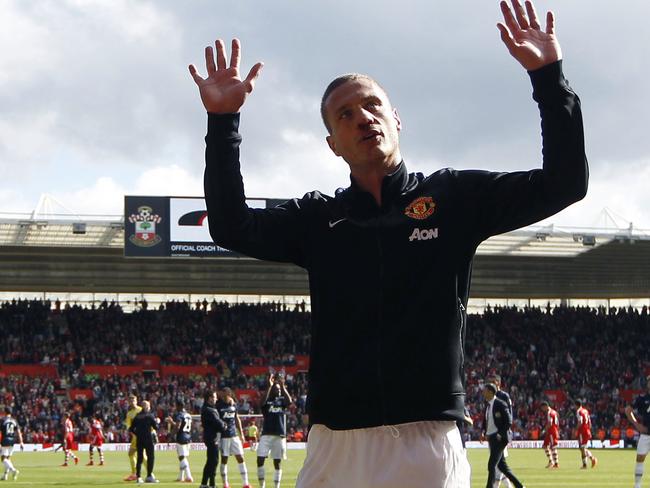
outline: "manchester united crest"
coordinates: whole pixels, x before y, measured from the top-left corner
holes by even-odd
[[[405,209],[405,215],[411,218],[422,220],[427,218],[433,214],[435,209],[436,205],[432,197],[420,197],[411,202]]]
[[[160,236],[156,234],[156,224],[160,223],[162,219],[159,215],[154,214],[152,208],[148,206],[142,206],[138,208],[138,213],[130,215],[128,220],[135,225],[135,233],[128,238],[134,244],[141,247],[150,247],[156,245],[162,240]]]

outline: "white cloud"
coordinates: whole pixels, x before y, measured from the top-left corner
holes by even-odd
[[[53,136],[56,131],[56,126],[60,119],[59,114],[51,110],[45,110],[38,113],[29,113],[13,114],[6,118],[0,118],[0,154],[3,154],[0,172],[4,178],[8,178],[21,170],[26,161],[40,163],[47,159],[52,150],[58,146],[58,140]]]
[[[72,209],[82,206],[96,213],[121,213],[123,193],[201,194],[205,116],[185,66],[190,62],[202,65],[203,47],[217,37],[240,36],[244,45],[243,72],[259,59],[267,64],[242,116],[242,164],[248,195],[292,198],[315,188],[331,194],[336,187],[348,185],[348,167],[328,150],[318,112],[319,97],[326,84],[339,73],[361,70],[379,78],[400,110],[404,124],[402,151],[410,170],[429,173],[443,166],[504,170],[533,168],[539,161],[539,124],[526,75],[501,46],[494,23],[499,19],[498,4],[460,0],[443,4],[421,0],[408,0],[404,5],[386,0],[360,0],[342,8],[334,2],[179,2],[175,0],[0,0],[0,209],[32,210],[41,193],[54,193]],[[630,29],[626,23],[613,21],[608,2],[537,0],[538,11],[554,8],[565,57],[565,71],[583,100],[588,152],[593,173],[588,198],[554,218],[572,225],[591,224],[604,206],[643,226],[650,227],[648,192],[643,183],[650,180],[644,161],[650,161],[646,132],[650,124],[647,64],[639,63],[650,40],[650,29]],[[630,18],[647,18],[648,0],[628,0],[625,14]],[[608,25],[608,36],[594,35],[594,26]]]
[[[611,227],[615,225],[610,219],[605,217],[605,210],[609,211],[615,216],[619,227],[625,227],[631,222],[636,228],[650,231],[650,220],[648,212],[650,208],[650,193],[648,193],[648,182],[650,182],[650,161],[630,161],[624,163],[620,162],[603,164],[591,169],[590,182],[587,196],[581,201],[573,205],[557,215],[546,220],[559,225],[581,227]]]
[[[167,167],[157,167],[147,170],[139,176],[134,186],[129,189],[132,194],[149,195],[178,196],[203,196],[203,175],[201,171],[195,174],[189,172],[184,168],[176,165],[172,165]]]
[[[324,137],[295,127],[280,129],[282,145],[275,148],[273,152],[267,154],[263,163],[253,166],[246,164],[245,154],[242,169],[247,195],[258,197],[265,197],[288,198],[300,197],[309,191],[316,190],[332,195],[336,188],[349,186],[349,170],[347,164],[340,158],[335,157],[325,142]]]
[[[52,195],[67,208],[74,213],[82,215],[121,215],[123,212],[123,202],[124,188],[122,187],[110,177],[100,177],[92,186],[84,188],[79,188],[70,193],[53,192]]]
[[[173,23],[171,18],[156,7],[154,3],[141,0],[67,0],[66,2],[75,13],[82,13],[97,27],[101,27],[125,37],[128,42],[144,43],[148,46],[155,46],[160,39],[173,33]]]
[[[84,215],[122,215],[125,195],[195,196],[203,196],[202,174],[191,174],[185,169],[176,165],[151,168],[127,181],[126,185],[109,176],[101,176],[89,186],[76,188],[70,192],[53,191],[52,195],[72,212]],[[0,195],[0,205],[2,200]]]
[[[0,44],[3,48],[0,57],[0,88],[4,88],[10,82],[21,82],[31,79],[39,74],[53,68],[56,64],[58,51],[50,49],[51,45],[46,41],[50,32],[49,26],[40,24],[37,20],[25,14],[18,9],[14,2],[2,1],[2,15],[0,15]]]
[[[18,190],[12,189],[6,189],[0,188],[0,218],[6,217],[7,218],[18,218],[12,215],[15,214],[27,214],[30,207],[30,202],[25,201],[24,194]]]

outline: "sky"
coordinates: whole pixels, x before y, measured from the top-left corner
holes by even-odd
[[[44,193],[75,214],[121,215],[124,195],[201,196],[206,115],[186,66],[192,62],[205,74],[203,49],[217,39],[241,38],[243,74],[258,60],[266,63],[254,91],[241,111],[242,169],[248,197],[293,198],[315,189],[330,194],[349,183],[347,165],[328,150],[318,108],[322,91],[332,78],[347,72],[365,72],[381,82],[402,117],[401,151],[409,170],[430,173],[442,167],[475,168],[503,171],[524,170],[541,166],[539,118],[527,74],[503,47],[495,24],[501,19],[497,0],[401,0],[314,1],[210,0],[0,0],[0,215],[32,212]],[[535,2],[538,12],[555,11],[556,31],[563,50],[565,76],[581,98],[591,179],[587,198],[545,221],[559,226],[650,228],[650,66],[647,61],[650,29],[634,20],[650,18],[649,0],[628,0],[621,4],[604,0],[546,0]]]

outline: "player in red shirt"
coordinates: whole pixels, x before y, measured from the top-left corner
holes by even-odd
[[[74,426],[70,417],[70,413],[65,412],[64,416],[63,429],[63,441],[62,445],[65,453],[65,462],[61,465],[64,467],[68,467],[68,460],[71,455],[74,460],[74,463],[78,465],[79,459],[72,451],[74,443]]]
[[[575,405],[577,409],[577,428],[579,448],[581,452],[582,465],[582,469],[587,469],[587,459],[591,460],[591,467],[594,468],[597,463],[597,459],[587,448],[588,444],[592,437],[590,416],[589,412],[582,404],[581,400],[576,400]]]
[[[546,467],[555,469],[559,468],[557,447],[559,439],[559,417],[558,412],[551,408],[547,401],[543,401],[540,406],[541,410],[546,414],[546,424],[544,428],[544,436],[543,447],[549,462]]]
[[[89,449],[89,462],[86,466],[90,466],[94,465],[93,456],[93,451],[95,447],[99,455],[99,465],[104,466],[104,456],[102,446],[104,441],[103,424],[98,413],[91,420],[91,431]]]

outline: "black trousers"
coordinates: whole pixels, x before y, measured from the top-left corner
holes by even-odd
[[[141,467],[144,459],[143,452],[146,452],[147,458],[147,476],[152,476],[154,465],[155,457],[154,452],[154,444],[152,440],[138,439],[137,442],[137,454],[136,473],[138,477],[141,477]]]
[[[201,485],[206,485],[211,487],[215,487],[215,479],[218,462],[218,449],[215,441],[211,443],[205,443],[207,449],[206,454],[206,462],[204,466],[202,478]]]
[[[497,467],[516,488],[522,488],[523,486],[521,482],[517,479],[510,469],[503,455],[504,450],[508,444],[507,439],[497,439],[497,434],[488,435],[488,441],[490,452],[488,463],[488,478],[486,488],[492,488],[495,480],[495,468]]]

